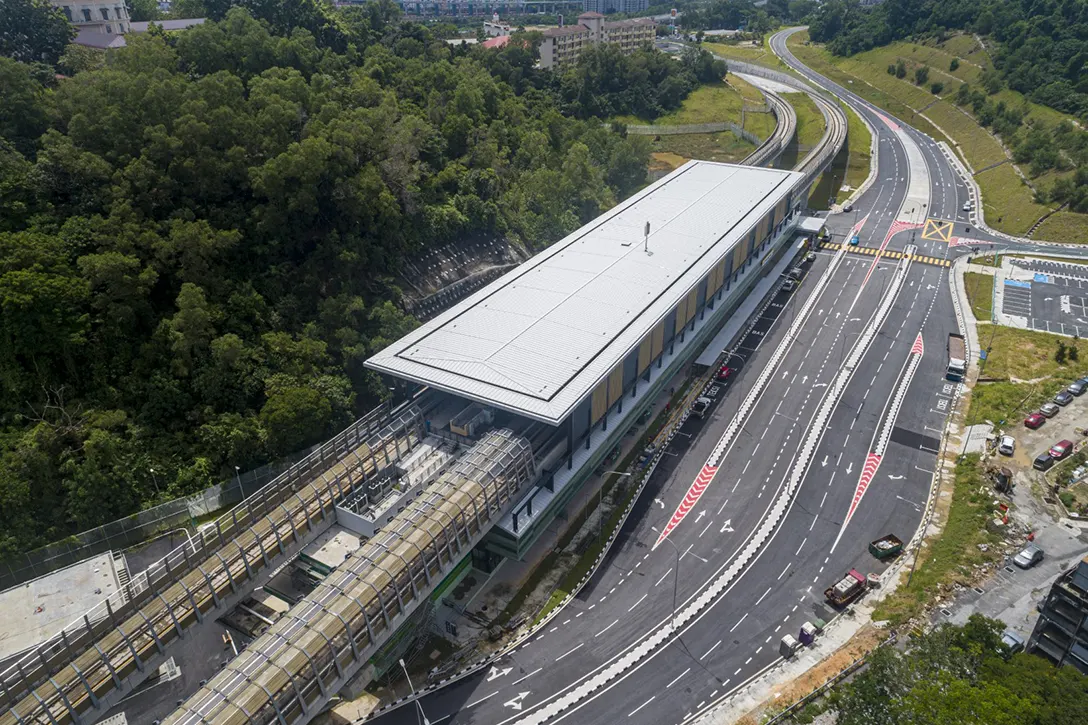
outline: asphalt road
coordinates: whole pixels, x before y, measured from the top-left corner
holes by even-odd
[[[821,594],[851,568],[877,573],[884,567],[867,553],[867,542],[889,532],[909,540],[920,522],[952,393],[944,378],[946,334],[956,329],[945,267],[912,264],[888,317],[854,373],[834,412],[785,519],[738,580],[668,644],[557,718],[580,723],[674,723],[711,706],[778,659],[778,641],[808,619],[833,617]],[[626,652],[645,634],[667,625],[675,608],[693,599],[728,564],[756,529],[785,481],[822,398],[878,303],[889,291],[893,261],[846,255],[779,364],[770,383],[733,442],[705,494],[662,546],[651,548],[783,336],[802,299],[807,298],[832,257],[822,252],[792,301],[778,300],[778,321],[759,327],[742,352],[751,356],[706,420],[691,419],[675,440],[680,444],[651,482],[604,565],[576,599],[544,631],[489,669],[426,696],[418,703],[431,723],[509,723],[559,697]],[[828,225],[842,234],[867,214],[861,244],[880,248],[895,220],[928,215],[965,224],[961,208],[967,193],[937,147],[911,129],[861,107],[880,138],[879,181],[857,202],[859,212],[832,216]],[[884,456],[848,523],[847,515],[858,494],[862,467],[886,424],[891,433]],[[899,406],[891,406],[919,333],[925,349]],[[421,710],[410,703],[375,720],[384,723],[419,723]],[[913,243],[928,256],[946,257],[948,243],[917,239]],[[900,249],[913,241],[909,230],[889,238],[887,249]],[[909,155],[904,144],[917,144]]]

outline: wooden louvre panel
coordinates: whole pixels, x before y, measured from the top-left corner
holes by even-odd
[[[655,359],[662,353],[663,346],[665,323],[663,319],[653,330],[651,334],[651,358]]]
[[[687,299],[685,296],[679,303],[676,309],[676,316],[674,330],[674,335],[679,335],[686,323],[687,319],[686,313],[687,305]]]
[[[737,246],[734,251],[733,258],[733,269],[738,270],[741,268],[748,255],[747,244],[747,240]]]
[[[608,378],[608,402],[609,406],[614,404],[623,396],[623,365],[621,362],[612,372]]]
[[[651,338],[648,336],[640,343],[638,359],[638,373],[641,374],[647,369],[652,359],[651,352]]]
[[[767,235],[768,223],[769,219],[765,216],[759,221],[757,228],[756,242],[760,244]]]
[[[776,209],[775,219],[780,222],[787,216],[788,210],[788,205],[789,199],[785,198],[781,200]]]
[[[599,383],[592,393],[591,414],[591,423],[597,423],[608,409],[608,384],[606,380]]]
[[[698,307],[698,286],[689,292],[687,300],[686,320],[689,321],[694,317]]]

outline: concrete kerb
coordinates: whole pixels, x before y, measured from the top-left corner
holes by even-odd
[[[449,677],[419,689],[416,695],[410,695],[383,706],[356,722],[363,722],[390,710],[413,701],[428,693],[469,676],[510,653],[539,632],[575,598],[594,575],[617,537],[646,485],[676,432],[686,421],[690,414],[690,405],[685,405],[680,416],[670,424],[664,445],[660,447],[641,477],[638,490],[632,497],[621,518],[610,534],[590,571],[582,578],[576,588],[549,614],[498,652],[468,665]],[[738,337],[742,337],[752,330],[781,287],[781,282],[769,291],[764,302],[753,314],[751,320]],[[701,390],[705,391],[709,385],[709,380]],[[711,365],[711,373],[716,367]]]
[[[810,427],[806,440],[789,481],[754,536],[744,547],[733,563],[679,613],[674,617],[675,625],[668,622],[628,653],[600,670],[597,675],[553,702],[528,715],[521,723],[542,723],[584,699],[628,670],[689,622],[702,616],[709,604],[720,597],[755,556],[759,555],[767,538],[777,532],[779,523],[793,502],[794,496],[809,467],[814,453],[825,433],[831,410],[837,405],[843,388],[856,371],[858,361],[871,344],[875,334],[886,318],[906,276],[909,259],[900,264],[898,278],[893,281],[886,298],[870,320],[867,333],[855,345],[848,360],[854,360],[854,364],[845,366],[838,376],[837,385],[827,391],[815,417],[816,424]],[[737,691],[735,689],[718,699],[719,704]]]
[[[870,134],[870,172],[863,182],[844,202],[839,208],[855,203],[865,193],[870,189],[875,182],[878,175],[879,161],[879,137],[876,130],[863,114],[847,104],[851,112],[855,114],[867,128]]]

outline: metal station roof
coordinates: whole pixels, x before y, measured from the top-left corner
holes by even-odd
[[[554,425],[565,419],[576,406],[782,198],[803,179],[801,173],[702,161],[691,161],[381,351],[365,363],[370,369],[428,385]],[[648,253],[644,250],[645,223],[650,222]]]

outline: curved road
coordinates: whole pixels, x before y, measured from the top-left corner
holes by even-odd
[[[707,712],[751,678],[778,662],[778,640],[812,618],[832,618],[821,593],[851,568],[873,573],[884,568],[867,554],[867,542],[889,532],[909,540],[921,521],[953,389],[943,378],[947,333],[957,330],[945,265],[899,262],[896,256],[833,255],[823,252],[793,297],[782,293],[741,349],[748,361],[707,420],[690,419],[676,440],[683,444],[653,478],[610,555],[587,587],[536,636],[490,668],[427,695],[418,702],[430,723],[576,722],[581,723],[677,723]],[[774,51],[815,84],[832,92],[865,117],[878,138],[878,181],[855,202],[856,212],[832,215],[827,225],[841,239],[860,222],[860,245],[896,251],[915,244],[919,254],[940,260],[965,249],[926,239],[909,227],[930,217],[954,221],[955,234],[985,242],[962,208],[969,190],[934,141],[799,64],[785,46],[785,33],[772,37]],[[671,628],[672,613],[697,597],[748,541],[795,469],[803,476],[786,515],[737,580],[675,635]],[[661,546],[653,545],[777,347],[784,354],[701,499]],[[802,438],[820,427],[814,416],[882,299],[892,307],[837,400],[810,463],[798,459]],[[617,677],[579,698],[582,686],[654,632],[670,636]],[[831,275],[794,340],[785,342],[787,329],[824,274]],[[417,723],[421,711],[409,703],[372,721],[386,723]],[[902,285],[892,285],[898,266],[904,267]],[[862,477],[867,461],[876,473]],[[548,706],[564,702],[562,713]]]

